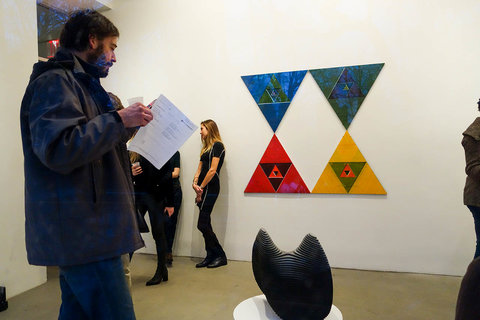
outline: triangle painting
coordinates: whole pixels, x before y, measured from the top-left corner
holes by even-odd
[[[313,77],[335,112],[346,129],[349,127],[364,100],[384,65],[384,63],[375,64],[341,67],[309,70]]]
[[[358,148],[347,130],[312,191],[312,193],[359,194],[381,194],[385,196],[386,192],[380,183]]]
[[[282,146],[275,134],[274,134],[268,146],[246,188],[244,192],[247,193],[311,193],[301,177]]]
[[[276,131],[298,89],[306,74],[307,70],[300,71],[276,73],[243,76],[241,77],[264,116],[274,132]]]

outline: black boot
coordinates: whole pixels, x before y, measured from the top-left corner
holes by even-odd
[[[163,281],[165,282],[168,281],[168,270],[164,264],[162,265],[158,265],[155,273],[153,277],[147,283],[146,281],[146,286],[149,286],[156,285]]]
[[[222,257],[218,257],[211,261],[212,262],[207,265],[207,268],[217,268],[221,266],[227,265],[227,261],[226,256],[220,256]]]
[[[211,258],[207,256],[202,262],[196,264],[196,268],[201,268],[205,267],[210,264],[212,260]]]

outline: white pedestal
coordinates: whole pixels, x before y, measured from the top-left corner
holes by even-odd
[[[233,315],[235,320],[283,320],[278,317],[270,306],[264,295],[257,295],[259,296],[252,297],[240,303],[234,310]],[[329,314],[324,320],[343,320],[342,312],[335,306],[333,304],[331,310]]]

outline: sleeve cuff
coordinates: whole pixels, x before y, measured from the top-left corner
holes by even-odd
[[[123,123],[121,116],[119,115],[117,111],[112,111],[113,115],[115,118],[117,122]]]

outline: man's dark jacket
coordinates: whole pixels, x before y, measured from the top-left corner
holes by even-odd
[[[463,134],[462,144],[465,151],[466,164],[465,171],[467,175],[464,191],[464,204],[467,205],[480,207],[480,117],[478,117],[467,129]]]
[[[86,72],[79,60],[67,50],[61,49],[52,60],[35,64],[21,107],[21,128],[24,156],[25,188],[26,242],[28,261],[34,265],[75,265],[102,260],[134,251],[143,246],[135,217],[133,191],[129,162],[125,144],[128,134],[118,114],[114,109],[108,95],[100,84],[98,78]]]

